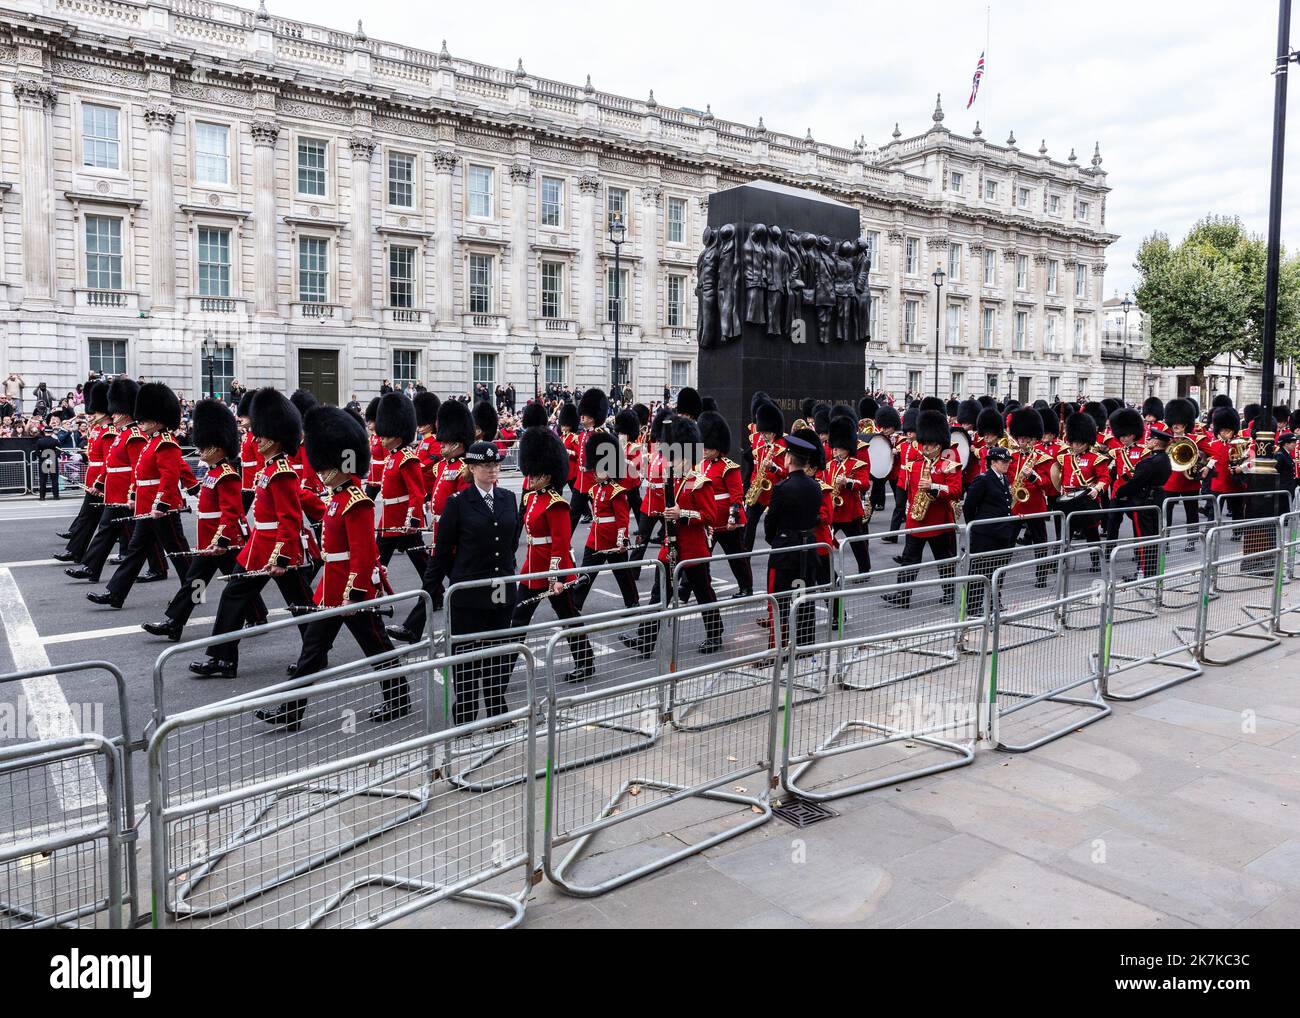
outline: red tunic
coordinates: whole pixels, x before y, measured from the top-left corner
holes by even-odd
[[[148,440],[135,423],[123,426],[116,436],[105,458],[104,501],[106,505],[128,506],[132,504],[131,491],[135,463]]]
[[[469,489],[473,484],[472,478],[468,469],[459,457],[452,459],[442,459],[436,467],[434,485],[430,496],[432,519],[431,523],[435,528],[443,513],[449,499],[456,494]]]
[[[1207,453],[1213,465],[1210,488],[1215,494],[1231,494],[1241,492],[1247,488],[1242,475],[1232,473],[1230,469],[1232,445],[1215,438],[1209,445]],[[1241,462],[1245,463],[1244,457]]]
[[[1023,501],[1016,501],[1013,497],[1012,514],[1016,516],[1031,515],[1047,511],[1046,492],[1050,482],[1050,462],[1035,446],[1028,454],[1017,450],[1013,450],[1010,469],[1008,473],[1009,483],[1013,490],[1018,484],[1028,490],[1029,498]],[[1031,480],[1031,474],[1037,475]]]
[[[140,516],[156,510],[162,512],[179,508],[184,502],[181,486],[183,460],[178,445],[170,432],[161,431],[150,436],[135,462],[134,483],[134,513]]]
[[[436,433],[432,431],[422,437],[418,444],[417,453],[425,489],[425,502],[431,497],[436,479],[437,468],[441,460],[441,444],[436,438]]]
[[[88,447],[88,463],[84,481],[85,487],[95,487],[105,475],[104,467],[107,454],[117,435],[116,429],[110,424],[98,425],[91,429]]]
[[[1111,437],[1105,443],[1111,457],[1111,496],[1132,476],[1135,464],[1142,454],[1142,450],[1137,444],[1125,448],[1118,439]]]
[[[249,572],[261,571],[274,564],[288,568],[300,564],[304,561],[302,510],[298,478],[289,457],[282,454],[265,463],[255,479],[254,500],[249,513],[253,530],[252,539],[244,546],[238,560]]]
[[[784,438],[777,438],[770,458],[767,464],[767,476],[771,482],[771,486],[760,490],[757,499],[757,504],[767,507],[770,503],[772,492],[775,488],[787,475],[785,464],[785,456],[786,444]],[[766,442],[761,440],[754,454],[755,471],[757,470],[768,450]]]
[[[576,436],[578,443],[576,462],[577,466],[577,475],[574,485],[574,490],[579,493],[588,493],[597,481],[595,472],[586,461],[586,443],[592,432],[588,431],[580,431]]]
[[[324,517],[322,532],[323,570],[314,593],[314,604],[324,607],[338,607],[351,602],[368,600],[377,596],[379,584],[379,561],[375,532],[374,503],[354,480],[350,480],[332,492]]]
[[[661,453],[656,451],[651,453],[646,473],[647,489],[643,498],[642,513],[646,515],[657,516],[662,514],[665,499],[664,488],[667,472],[667,464]]]
[[[250,430],[243,435],[240,451],[242,489],[250,491],[254,490],[257,475],[264,465],[264,460],[258,448],[257,440]]]
[[[644,474],[645,460],[645,448],[640,442],[627,442],[625,450],[625,463],[626,475],[622,482],[624,487],[634,491],[640,488]]]
[[[684,478],[674,480],[675,503],[683,512],[675,524],[679,562],[695,559],[702,559],[710,556],[709,533],[715,525],[717,508],[715,504],[713,486],[706,474],[691,470]],[[667,562],[669,558],[669,542],[665,539],[658,556],[659,560]]]
[[[597,480],[589,492],[593,522],[589,530],[585,546],[595,552],[621,551],[626,549],[629,537],[629,522],[630,512],[627,495],[627,490],[622,481]]]
[[[557,575],[557,571],[574,567],[571,548],[571,528],[568,503],[562,495],[552,489],[528,492],[525,496],[523,527],[526,551],[523,573],[551,573],[551,577],[521,581],[521,586],[532,591],[542,590],[557,579],[565,583],[573,574]]]
[[[933,528],[954,522],[952,503],[961,495],[961,472],[958,464],[942,458],[935,461],[930,468],[930,482],[942,486],[940,491],[931,491],[931,501],[922,519],[916,521],[912,517],[911,508],[920,484],[921,475],[925,465],[924,458],[919,456],[910,460],[905,471],[901,475],[900,487],[905,490],[907,509],[905,517],[905,529],[918,537],[936,536],[940,531]]]
[[[1179,470],[1173,469],[1164,486],[1164,490],[1178,497],[1199,494],[1201,486],[1201,479],[1198,471],[1194,471],[1191,477]],[[1204,436],[1184,435],[1196,443],[1198,450],[1208,457],[1210,441]]]
[[[1076,455],[1067,450],[1059,454],[1057,461],[1061,470],[1061,493],[1068,498],[1078,497],[1084,488],[1100,483],[1109,488],[1111,479],[1108,460],[1100,454],[1090,451]]]
[[[581,435],[571,432],[565,432],[562,436],[562,443],[565,447],[569,457],[569,471],[566,480],[571,484],[576,482],[579,474],[578,461],[579,451],[581,444]]]
[[[370,436],[370,463],[367,480],[367,484],[374,485],[381,485],[387,455],[387,451],[384,447],[380,438],[376,436]]]
[[[919,447],[915,440],[895,435],[895,464],[894,469],[890,476],[890,482],[896,486],[902,487],[904,478],[913,461],[920,458]]]
[[[838,543],[834,537],[833,530],[833,520],[835,509],[833,502],[835,489],[819,476],[818,481],[822,495],[821,503],[819,509],[817,523],[814,529],[814,542],[821,544],[825,544],[832,548],[838,547]],[[827,557],[830,553],[828,549],[818,549],[817,554],[821,557]]]
[[[1049,498],[1060,496],[1060,492],[1051,481],[1050,474],[1050,462],[1057,459],[1063,448],[1062,443],[1053,435],[1049,435],[1037,447],[1038,451],[1047,455],[1051,459],[1044,462],[1038,471],[1044,476],[1045,484],[1043,489],[1045,495]]]
[[[223,460],[209,470],[201,484],[198,497],[197,522],[197,548],[204,549],[220,546],[241,547],[246,543],[248,533],[241,497],[241,475],[228,460]]]
[[[414,448],[407,446],[388,453],[384,468],[381,486],[382,510],[382,536],[402,536],[403,532],[426,526],[424,515],[425,490],[418,455]]]
[[[715,530],[729,530],[744,527],[747,521],[744,502],[744,493],[739,465],[724,456],[703,462],[702,466],[713,487],[713,496],[718,510],[715,514]]]
[[[832,524],[840,524],[861,520],[864,516],[863,498],[869,494],[872,482],[866,450],[862,449],[859,454],[846,457],[842,462],[831,458],[821,477],[843,501],[839,507],[833,506]],[[847,480],[847,487],[840,489],[837,483],[841,476]]]

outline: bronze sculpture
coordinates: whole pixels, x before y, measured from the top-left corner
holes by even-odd
[[[699,346],[706,349],[720,343],[720,323],[718,311],[718,238],[717,231],[707,226],[703,233],[704,246],[697,259],[697,282],[696,286],[698,325],[697,333]]]

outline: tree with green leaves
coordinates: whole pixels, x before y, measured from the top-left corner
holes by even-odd
[[[1266,243],[1259,235],[1249,235],[1237,217],[1208,216],[1195,224],[1181,243],[1172,246],[1167,236],[1157,232],[1143,241],[1134,264],[1141,278],[1134,295],[1149,321],[1151,362],[1161,366],[1192,365],[1196,384],[1205,390],[1205,368],[1218,357],[1229,353],[1243,360],[1260,360],[1265,302]],[[1300,354],[1300,259],[1287,259],[1283,253],[1279,282],[1276,346],[1276,360],[1280,362]]]

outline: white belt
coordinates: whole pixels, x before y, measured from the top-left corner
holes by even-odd
[[[108,467],[106,472],[113,473],[131,472],[133,468],[129,466],[123,467]]]
[[[383,500],[385,504],[398,504],[409,500],[409,494],[396,497],[389,497],[385,496]]]
[[[258,530],[273,530],[277,529],[279,525],[278,521],[271,522],[254,522],[254,528]]]
[[[729,493],[723,493],[721,494],[715,494],[715,500],[727,500],[731,497]]]
[[[89,466],[94,467],[102,467],[104,464],[102,460],[100,461],[89,461]]]
[[[548,537],[528,537],[528,545],[545,545],[551,543],[551,537],[547,536]]]
[[[597,517],[596,520],[597,523],[611,523],[615,522],[616,517]]]
[[[214,519],[220,519],[223,513],[219,512],[198,512],[195,518],[199,520]]]
[[[343,561],[347,561],[350,557],[350,552],[344,551],[342,552],[328,553],[324,553],[323,560],[326,563]]]
[[[661,488],[665,487],[665,482],[649,482],[649,487],[654,488]]]
[[[141,487],[157,485],[160,483],[160,479],[140,479],[135,482],[137,488]]]

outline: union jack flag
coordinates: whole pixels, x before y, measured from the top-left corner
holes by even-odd
[[[977,63],[973,78],[971,91],[967,106],[967,110],[972,106],[976,98],[979,88],[980,83],[985,67],[985,60],[984,53],[982,52]]]

